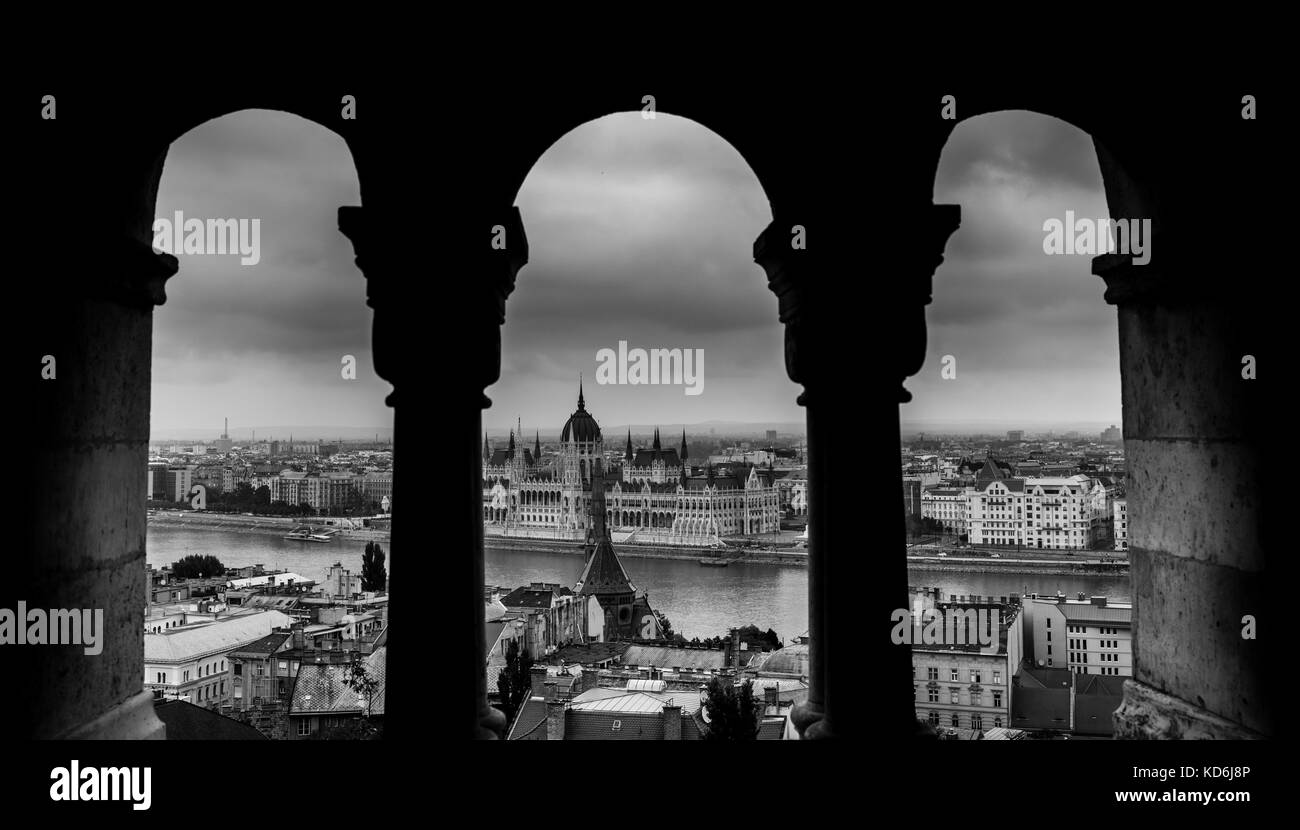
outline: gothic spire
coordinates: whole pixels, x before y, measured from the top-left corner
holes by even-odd
[[[661,445],[659,428],[657,426],[654,432],[653,445],[653,449],[658,453],[661,449]]]
[[[680,458],[684,464],[688,456],[688,452],[685,429],[683,429],[680,453]]]
[[[630,433],[630,428],[628,428],[627,441],[625,453],[625,460],[629,462],[633,460],[634,456]]]
[[[580,384],[578,402],[578,410],[581,411],[585,410],[585,402],[583,392],[581,376],[580,374]]]
[[[509,441],[507,455],[508,458],[513,458],[515,449],[515,438],[514,431],[510,430]]]
[[[486,430],[484,434],[483,455],[483,459],[486,461],[491,458],[491,449]]]
[[[534,464],[539,463],[541,454],[540,443],[540,438],[539,431],[535,431]]]

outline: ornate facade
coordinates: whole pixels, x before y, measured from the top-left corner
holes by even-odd
[[[664,448],[657,428],[650,449],[633,449],[629,430],[620,473],[602,482],[611,530],[633,534],[626,540],[705,546],[719,543],[722,536],[773,533],[780,527],[780,497],[774,469],[739,463],[715,469],[711,464],[701,475],[691,475],[685,431],[679,449]],[[507,535],[584,539],[590,526],[593,463],[605,454],[599,425],[586,409],[581,384],[577,408],[562,429],[559,454],[543,463],[539,438],[531,451],[517,447],[513,431],[506,448],[493,450],[485,436],[483,452],[483,517],[487,527]]]

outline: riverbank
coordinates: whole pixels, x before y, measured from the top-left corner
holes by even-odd
[[[1127,561],[1091,562],[1062,559],[1036,559],[1032,560],[998,559],[983,557],[933,557],[907,556],[907,567],[909,571],[924,571],[966,573],[1014,573],[1058,575],[1129,576],[1129,565]]]
[[[620,543],[615,547],[619,557],[684,560],[694,561],[709,560],[731,564],[763,564],[807,566],[808,554],[768,550],[728,548],[724,549],[671,547],[631,543]],[[585,550],[582,544],[573,541],[489,536],[483,541],[487,551],[512,552],[531,552],[535,551],[585,555]]]
[[[153,526],[277,536],[283,536],[296,526],[303,523],[303,518],[288,517],[247,516],[240,514],[224,514],[194,511],[158,511],[148,514],[148,525]],[[361,529],[357,530],[339,529],[338,538],[365,541],[389,541],[391,533],[385,530]]]

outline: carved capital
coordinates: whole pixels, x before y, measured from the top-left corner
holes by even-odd
[[[117,236],[108,244],[109,250],[107,273],[96,271],[88,276],[89,294],[94,297],[110,300],[132,308],[149,310],[166,302],[165,282],[179,271],[179,261],[174,255],[155,251],[149,244],[129,236]]]
[[[808,334],[813,324],[813,309],[817,299],[810,284],[812,277],[807,261],[807,250],[793,248],[792,225],[774,220],[756,239],[753,245],[754,261],[765,270],[769,283],[769,289],[777,296],[779,321],[785,326],[784,354],[787,373],[790,379],[808,389],[812,384],[817,361],[816,345]],[[800,405],[806,405],[808,393],[806,390],[798,399]]]
[[[898,323],[896,350],[898,357],[898,402],[905,403],[912,399],[911,393],[902,385],[904,380],[920,371],[924,363],[928,341],[924,308],[933,301],[933,275],[944,260],[944,252],[948,239],[960,225],[961,209],[957,204],[929,204],[915,220],[921,225],[922,248],[911,253],[905,266],[901,288],[902,307],[895,312]]]

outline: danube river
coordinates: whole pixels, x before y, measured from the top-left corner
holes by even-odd
[[[694,560],[622,557],[623,564],[637,588],[648,592],[651,606],[668,616],[675,630],[689,638],[723,635],[731,626],[753,624],[764,630],[771,628],[786,641],[808,630],[806,567],[793,565],[733,564],[724,568],[702,567]],[[335,561],[359,574],[365,542],[337,538],[326,544],[297,542],[273,535],[216,530],[150,526],[147,535],[147,560],[155,566],[171,563],[188,554],[213,554],[229,567],[262,563],[268,568],[286,569],[320,581]],[[940,587],[942,594],[1003,596],[1015,592],[1104,594],[1117,601],[1129,600],[1128,577],[929,572],[910,572],[912,586]],[[489,551],[486,556],[486,583],[510,589],[534,582],[551,582],[572,587],[585,564],[582,555],[547,552]],[[387,553],[391,545],[381,543]]]

